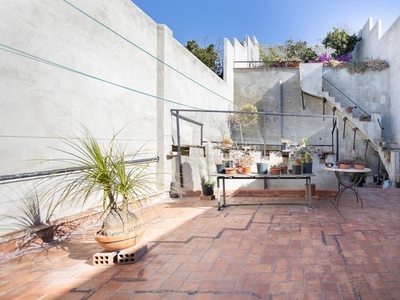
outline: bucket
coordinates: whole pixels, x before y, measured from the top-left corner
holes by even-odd
[[[225,171],[226,165],[224,164],[218,164],[216,165],[217,173],[225,173]]]
[[[267,174],[268,172],[268,167],[267,163],[257,163],[257,173],[260,174]]]

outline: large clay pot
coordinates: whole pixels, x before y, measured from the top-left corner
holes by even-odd
[[[137,244],[141,239],[144,234],[145,230],[145,226],[143,225],[136,230],[129,233],[116,236],[109,236],[95,235],[95,239],[103,249],[110,251],[115,251],[120,250],[131,247]]]
[[[102,229],[95,235],[95,239],[103,249],[111,251],[121,250],[136,245],[143,235],[145,231],[145,226],[139,217],[133,212],[126,207],[122,208],[112,207],[103,220]]]

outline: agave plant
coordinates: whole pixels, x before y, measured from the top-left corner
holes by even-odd
[[[155,160],[137,160],[143,154],[140,149],[132,155],[133,159],[129,161],[126,160],[125,148],[117,147],[115,134],[108,144],[102,148],[97,140],[86,130],[83,138],[79,137],[59,139],[67,146],[68,150],[59,150],[68,157],[60,160],[71,165],[74,171],[67,174],[60,182],[55,193],[60,195],[58,204],[68,203],[72,205],[85,205],[90,198],[102,195],[98,198],[102,205],[104,218],[102,229],[97,234],[105,236],[114,236],[130,232],[144,226],[137,215],[128,210],[129,203],[135,204],[139,208],[143,202],[149,201],[151,197],[157,193],[155,188],[160,185],[155,181],[155,176],[148,171],[149,164]]]

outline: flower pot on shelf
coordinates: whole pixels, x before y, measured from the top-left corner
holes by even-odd
[[[257,173],[260,174],[267,174],[268,172],[268,164],[266,163],[259,163],[255,164],[257,165]]]
[[[308,173],[306,174],[312,173],[312,169],[313,163],[311,162],[305,163],[307,162],[303,163],[303,173]]]
[[[365,165],[361,164],[354,164],[354,169],[361,170],[363,170],[365,167]]]
[[[221,174],[225,173],[225,169],[226,165],[224,164],[217,164],[216,167],[217,173],[223,173]]]
[[[225,168],[225,173],[229,175],[232,175],[236,174],[236,168]]]
[[[270,168],[270,174],[273,175],[280,175],[281,171],[281,168]]]
[[[302,165],[293,165],[292,168],[292,173],[296,175],[300,175],[302,172]]]
[[[340,164],[338,165],[339,169],[349,169],[351,165],[349,164]]]
[[[281,169],[281,173],[283,174],[287,174],[288,172],[288,166],[282,166]]]
[[[251,174],[251,167],[243,167],[242,170],[242,174]]]

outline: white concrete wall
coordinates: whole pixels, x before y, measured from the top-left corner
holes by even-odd
[[[147,151],[146,157],[159,155],[160,159],[156,169],[161,173],[159,180],[166,183],[166,192],[175,175],[173,161],[166,160],[166,155],[171,151],[175,122],[170,113],[170,108],[227,109],[232,101],[232,87],[222,80],[174,39],[171,31],[167,26],[157,24],[129,0],[108,1],[104,0],[72,0],[67,2],[48,0],[15,0],[7,3],[0,12],[0,92],[2,99],[0,106],[3,116],[0,121],[0,153],[2,157],[0,164],[0,175],[6,175],[54,169],[62,165],[48,160],[61,156],[53,148],[63,147],[56,136],[66,137],[77,134],[82,125],[88,128],[97,139],[108,141],[115,132],[123,129],[118,137],[119,143],[128,144],[128,152],[143,146]],[[21,181],[18,185],[0,185],[0,205],[2,213],[13,214],[18,213],[11,203],[12,199],[21,199],[27,186]],[[184,143],[199,143],[191,127],[182,127]],[[208,136],[218,136],[214,132],[221,120],[211,120],[205,115],[202,120],[208,127]]]
[[[379,19],[374,25],[371,17],[359,33],[362,39],[355,52],[355,58],[359,59],[370,58],[377,58],[387,60],[390,66],[389,70],[389,80],[388,84],[390,88],[390,105],[386,108],[391,112],[390,125],[391,132],[387,138],[398,142],[397,148],[400,144],[400,87],[398,83],[400,80],[400,62],[398,41],[400,40],[400,17],[398,17],[395,22],[391,25],[387,31],[382,34],[381,27],[381,22]]]

